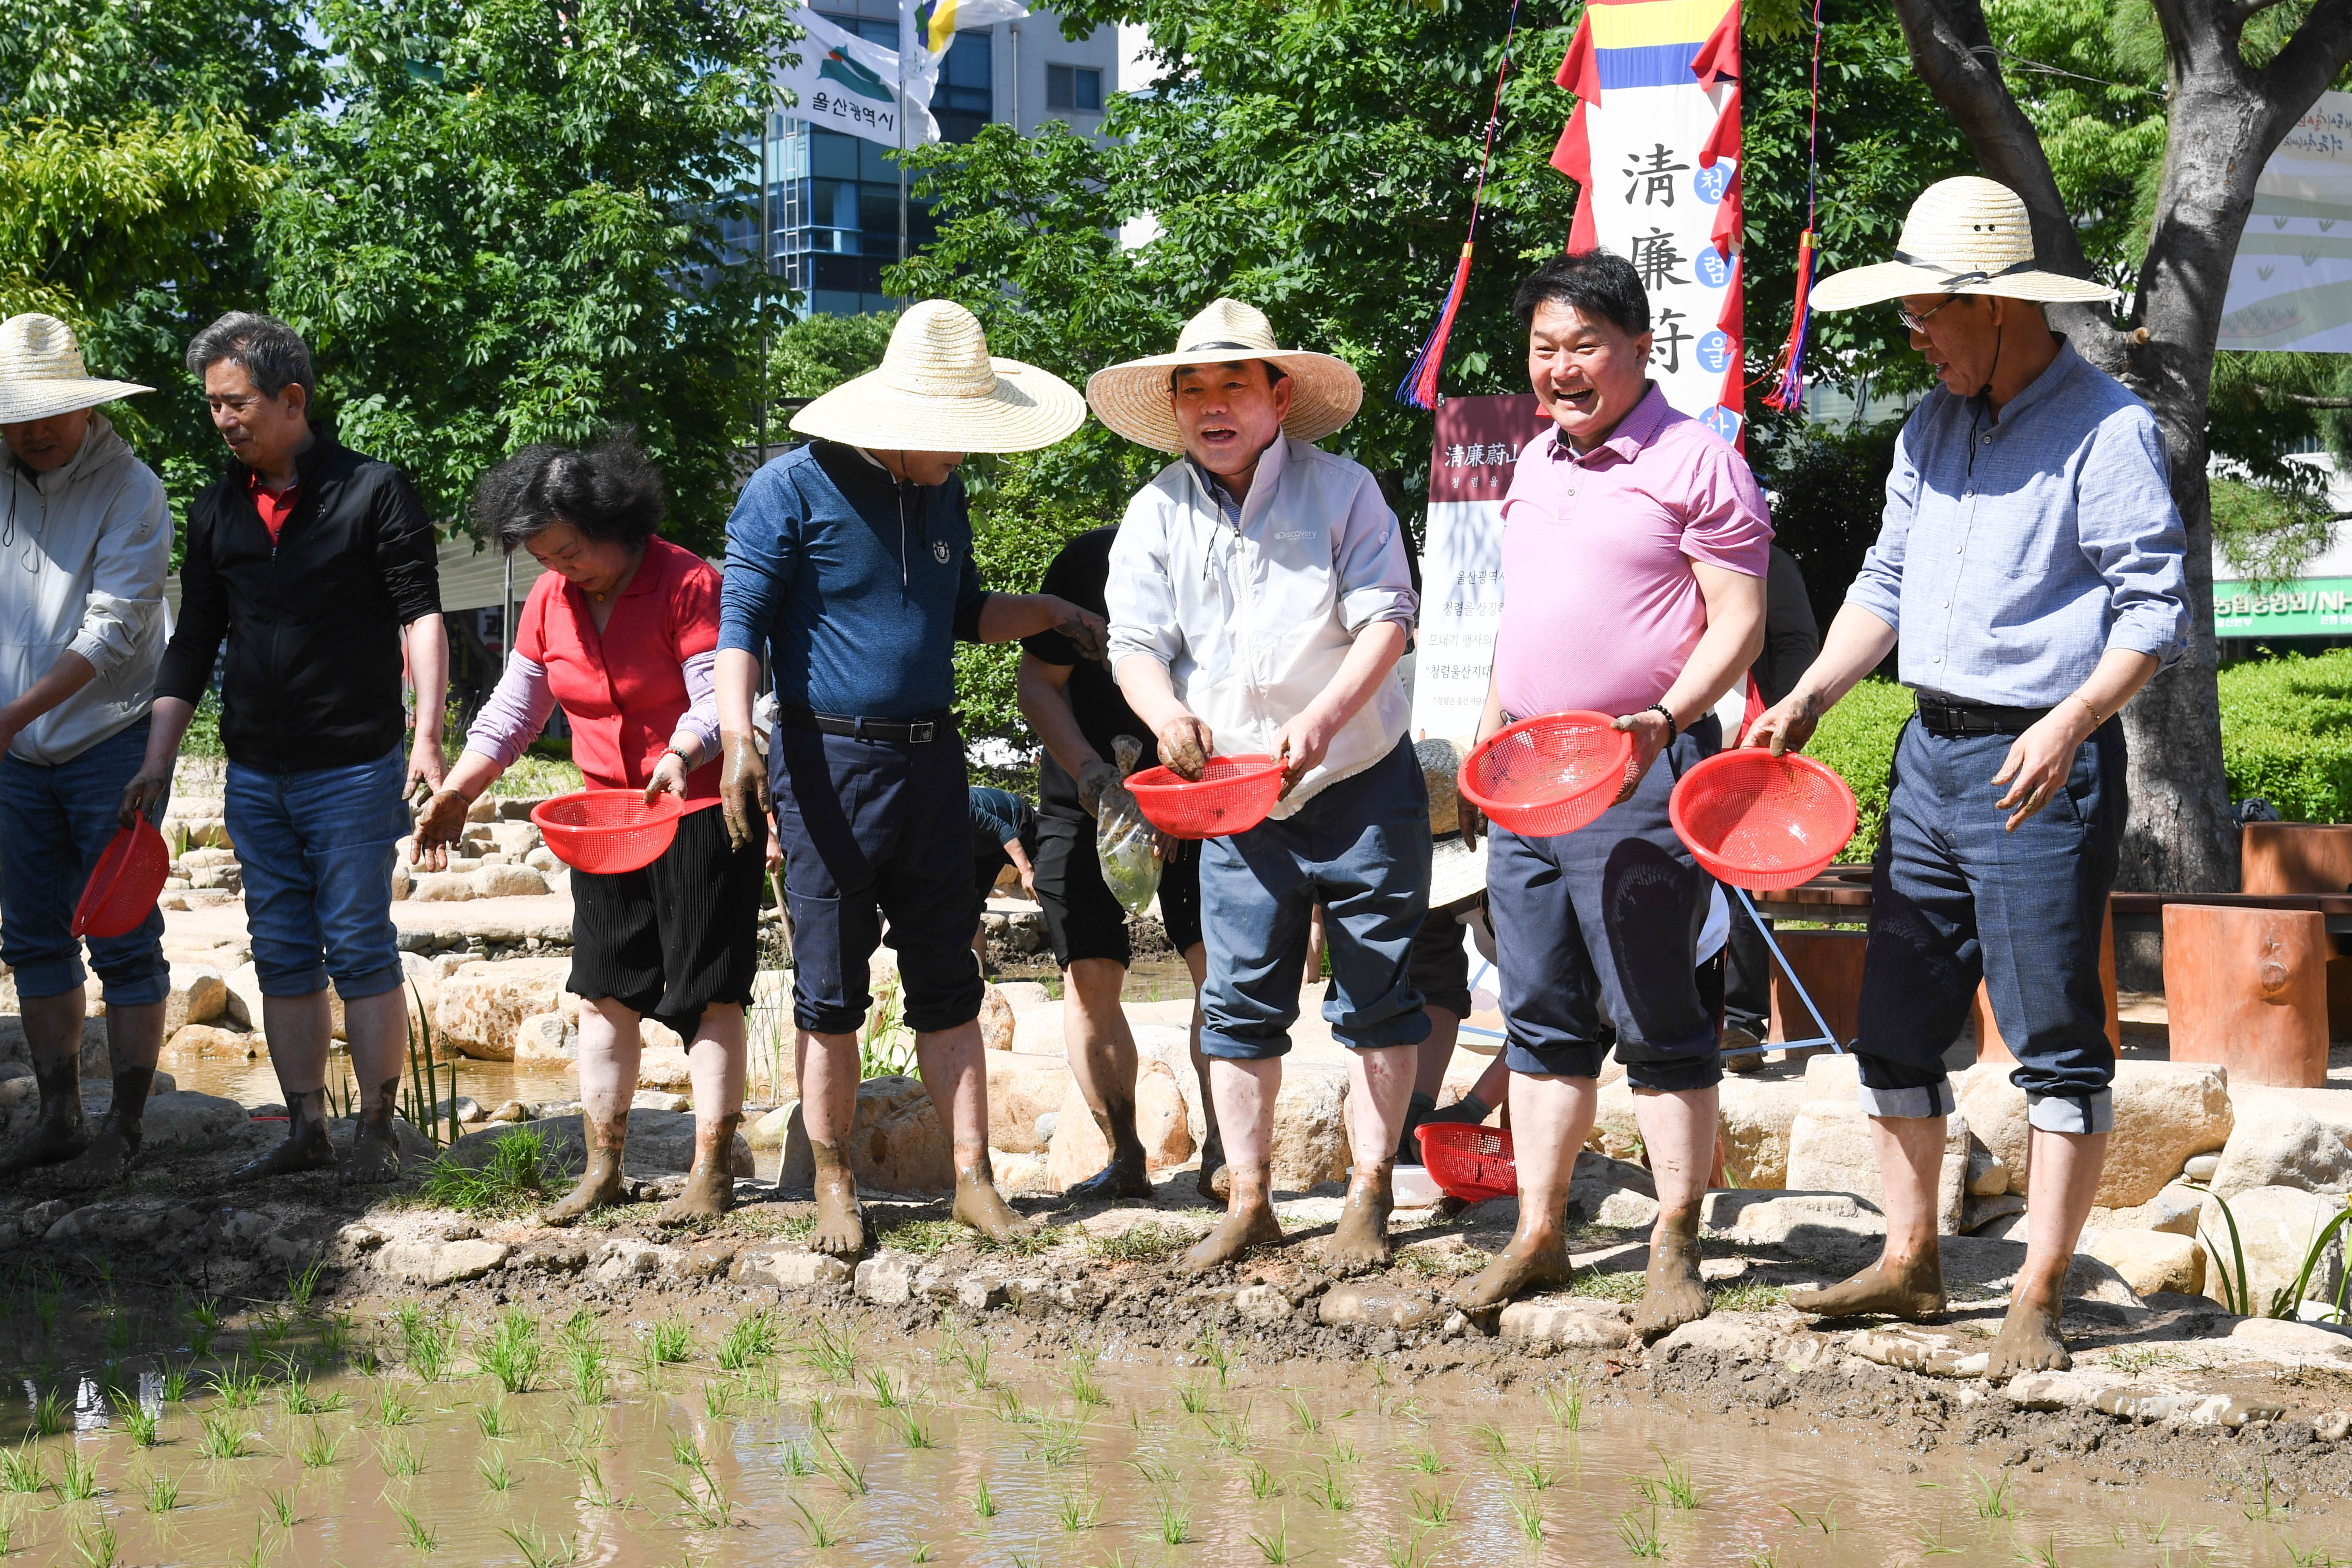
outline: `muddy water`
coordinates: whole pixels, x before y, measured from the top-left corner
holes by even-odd
[[[1449,1377],[1401,1387],[1380,1366],[1219,1370],[1215,1342],[1176,1365],[1131,1363],[1077,1346],[1045,1363],[990,1354],[977,1337],[845,1340],[797,1320],[617,1321],[360,1321],[279,1309],[207,1328],[201,1304],[89,1301],[25,1275],[0,1303],[9,1394],[0,1430],[0,1523],[16,1559],[40,1563],[680,1563],[1391,1564],[1666,1562],[1835,1565],[1922,1562],[2281,1564],[2343,1560],[2344,1520],[2302,1510],[2265,1521],[2227,1503],[1906,1456],[1725,1419],[1692,1422],[1551,1376],[1500,1396]]]

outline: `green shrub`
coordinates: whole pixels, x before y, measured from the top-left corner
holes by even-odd
[[[2221,670],[2219,679],[2221,719],[2227,784],[2233,800],[2262,795],[2288,821],[2352,821],[2352,649],[2335,649],[2310,658],[2296,655],[2236,663]]]
[[[1916,707],[1913,692],[1893,681],[1874,678],[1864,680],[1824,716],[1806,752],[1838,772],[1856,795],[1858,813],[1856,832],[1838,858],[1842,861],[1864,861],[1872,855],[1882,829],[1887,807],[1892,758],[1901,729]]]

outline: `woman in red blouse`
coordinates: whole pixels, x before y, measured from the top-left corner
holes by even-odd
[[[475,495],[476,518],[508,552],[520,545],[547,569],[525,601],[505,676],[468,732],[465,754],[420,816],[415,837],[420,862],[438,867],[463,829],[467,807],[522,752],[560,703],[572,730],[574,759],[591,787],[674,793],[687,805],[672,847],[643,870],[610,875],[573,871],[573,961],[567,988],[582,998],[578,1065],[590,1160],[576,1189],[543,1216],[560,1226],[623,1197],[623,1147],[640,1062],[640,1018],[652,1016],[687,1040],[697,1124],[695,1163],[686,1189],[659,1216],[668,1224],[719,1215],[732,1201],[731,1157],[746,1075],[746,1012],[756,968],[756,919],[763,885],[765,843],[731,849],[717,803],[718,752],[713,677],[721,581],[709,564],[655,533],[664,509],[659,474],[632,443],[620,437],[586,452],[534,445],[485,475]]]

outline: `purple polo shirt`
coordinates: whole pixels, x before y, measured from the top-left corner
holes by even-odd
[[[1584,454],[1575,453],[1555,428],[1525,446],[1503,505],[1502,564],[1506,595],[1495,646],[1495,679],[1503,710],[1517,718],[1568,710],[1632,713],[1661,700],[1681,672],[1706,629],[1706,606],[1692,566],[1697,561],[1761,579],[1767,574],[1771,530],[1762,492],[1741,454],[1694,419],[1674,410],[1654,383],[1605,441]]]

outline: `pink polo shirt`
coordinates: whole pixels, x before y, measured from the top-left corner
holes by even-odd
[[[1497,692],[1504,710],[1517,719],[1569,709],[1629,714],[1661,700],[1683,669],[1706,628],[1706,607],[1692,565],[1698,561],[1758,578],[1767,575],[1771,532],[1762,492],[1742,456],[1698,422],[1671,408],[1654,383],[1607,440],[1583,455],[1575,453],[1554,428],[1525,446],[1503,506],[1504,598],[1494,654]]]

